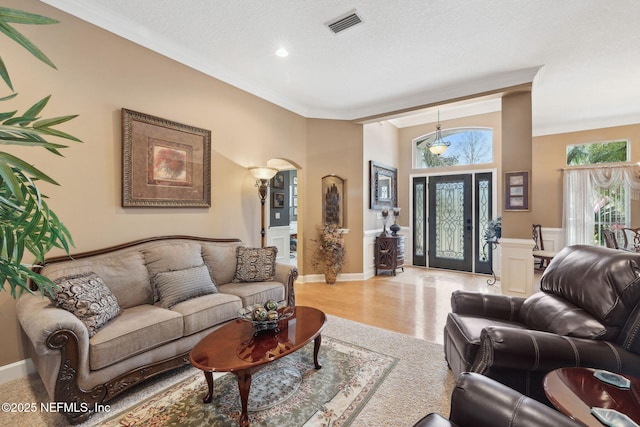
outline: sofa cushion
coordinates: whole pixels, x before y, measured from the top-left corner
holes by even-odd
[[[200,243],[179,241],[164,241],[153,247],[145,249],[143,253],[148,271],[151,278],[152,287],[154,290],[154,300],[156,303],[159,299],[154,282],[154,279],[157,273],[179,270],[200,266],[204,263],[201,252],[201,248]]]
[[[202,296],[179,303],[173,306],[172,310],[183,315],[184,329],[183,335],[188,336],[221,323],[234,319],[238,316],[238,312],[242,307],[242,303],[240,298],[233,295],[220,293],[216,293]]]
[[[83,322],[86,326],[90,337],[94,336],[101,327],[120,314],[121,310],[116,298],[99,276],[92,272],[83,274],[58,278],[54,281],[57,286],[55,297],[51,297],[52,301],[59,307],[71,312]]]
[[[90,339],[89,347],[90,369],[95,370],[103,368],[181,337],[183,333],[183,319],[180,313],[151,305],[142,305],[123,310],[121,314]]]
[[[120,307],[124,309],[142,304],[149,304],[153,302],[152,290],[149,277],[149,273],[145,265],[144,257],[140,251],[132,249],[126,249],[121,251],[68,261],[48,264],[41,270],[41,274],[53,280],[63,276],[77,275],[92,272],[96,273],[113,293],[117,299]]]
[[[159,299],[159,305],[164,308],[170,308],[179,303],[186,300],[204,295],[219,292],[211,279],[208,268],[204,264],[200,266],[186,269],[157,273],[154,277],[154,283]]]
[[[236,269],[233,281],[234,283],[247,282],[257,282],[270,281],[274,280],[275,274],[275,265],[277,253],[277,248],[273,246],[262,248],[251,248],[240,246],[237,249],[237,258]]]
[[[263,304],[269,300],[282,301],[285,297],[285,290],[283,285],[279,282],[254,282],[250,283],[231,283],[219,286],[218,288],[221,293],[223,293],[235,295],[241,298],[243,307],[247,307],[254,304]]]
[[[608,328],[585,310],[555,295],[538,292],[525,300],[520,311],[520,320],[532,329],[554,333],[559,335],[593,339],[603,339],[608,340],[618,335],[620,329],[613,326]]]
[[[212,278],[217,285],[225,284],[232,282],[236,269],[237,247],[243,244],[240,242],[202,242],[202,255],[205,263],[208,267]]]

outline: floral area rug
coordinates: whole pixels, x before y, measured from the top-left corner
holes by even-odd
[[[398,359],[329,337],[324,336],[319,354],[320,370],[314,369],[313,356],[313,342],[296,352],[270,364],[254,375],[249,400],[249,408],[257,409],[249,412],[250,426],[306,427],[317,426],[349,426],[353,420],[395,366]],[[141,403],[102,422],[99,426],[165,426],[169,425],[194,426],[237,426],[240,413],[240,403],[236,377],[232,374],[214,374],[214,394],[212,404],[203,404],[202,397],[206,394],[207,386],[203,373],[198,373],[160,392]],[[289,397],[274,405],[268,404],[275,387],[294,387]],[[277,379],[281,372],[285,377],[292,371],[301,373],[301,382],[292,385],[288,378]]]

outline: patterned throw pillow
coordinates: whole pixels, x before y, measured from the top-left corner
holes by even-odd
[[[179,270],[156,273],[153,279],[153,283],[159,297],[159,305],[164,308],[168,309],[181,302],[201,296],[218,292],[216,287],[210,276],[207,266],[203,264],[200,266]]]
[[[90,337],[96,334],[97,331],[109,321],[119,315],[121,311],[115,296],[99,276],[92,272],[88,272],[83,274],[61,277],[53,281],[59,286],[55,289],[56,297],[51,299],[57,306],[70,312],[80,319],[86,326]]]
[[[251,248],[240,246],[237,249],[237,262],[235,274],[233,280],[234,283],[245,282],[274,281],[275,276],[275,268],[277,252],[277,248],[273,246],[262,248]]]

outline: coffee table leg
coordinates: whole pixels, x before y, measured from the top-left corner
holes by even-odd
[[[314,343],[314,360],[315,368],[320,370],[322,366],[318,363],[318,353],[320,348],[321,342],[321,336],[320,334],[315,338]]]
[[[213,391],[213,381],[212,372],[208,371],[204,371],[204,373],[208,386],[208,391],[207,395],[203,398],[203,403],[211,403],[212,399]]]
[[[248,410],[248,399],[251,383],[251,373],[247,370],[241,370],[236,372],[242,409],[239,424],[242,427],[246,427],[249,425]]]

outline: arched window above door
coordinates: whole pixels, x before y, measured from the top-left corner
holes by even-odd
[[[493,129],[489,128],[471,127],[464,128],[445,129],[441,131],[442,140],[450,144],[444,153],[437,155],[432,153],[429,148],[436,138],[436,131],[414,139],[414,168],[418,169],[436,167],[493,163]]]

